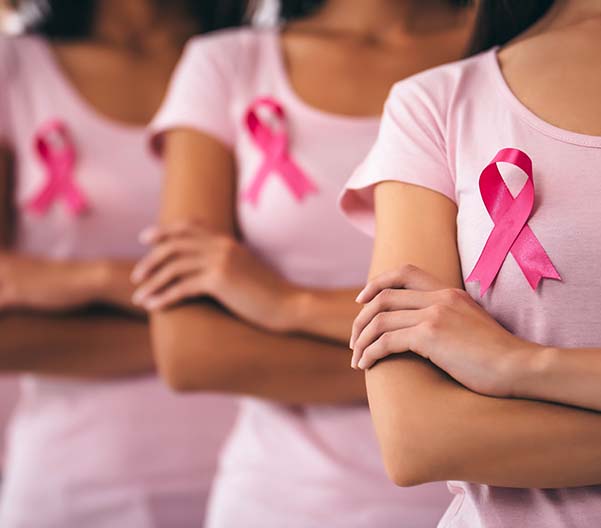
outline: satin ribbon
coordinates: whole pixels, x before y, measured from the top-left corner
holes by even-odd
[[[318,191],[317,186],[311,181],[291,158],[288,151],[289,139],[286,127],[286,120],[284,110],[278,102],[268,96],[254,101],[248,110],[245,117],[246,126],[254,142],[264,155],[263,161],[249,187],[243,192],[242,199],[250,202],[256,206],[260,195],[268,177],[272,173],[278,173],[297,201],[302,201],[307,195]],[[275,121],[275,126],[271,126],[259,116],[259,112],[262,107],[270,111]]]
[[[496,277],[508,253],[511,253],[524,274],[532,289],[535,290],[542,278],[562,280],[541,244],[527,224],[533,210],[534,202],[534,189],[532,161],[527,154],[520,150],[512,148],[507,148],[500,151],[481,173],[479,181],[480,192],[486,208],[495,225],[474,268],[465,282],[480,281],[480,295],[484,295]],[[509,163],[518,167],[526,173],[527,181],[518,195],[514,199],[501,175],[497,166],[499,162]]]
[[[81,215],[88,207],[87,200],[82,192],[76,185],[74,181],[74,169],[76,161],[76,152],[74,144],[65,124],[57,120],[52,120],[41,127],[36,134],[34,144],[37,153],[46,170],[46,179],[42,187],[26,204],[26,208],[33,213],[41,215],[45,214],[53,203],[61,198],[70,212],[75,215]]]

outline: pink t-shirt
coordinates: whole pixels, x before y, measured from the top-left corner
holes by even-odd
[[[1,478],[1,473],[4,461],[4,439],[6,432],[6,428],[9,422],[17,400],[18,394],[18,381],[15,377],[9,376],[11,377],[1,377],[0,380],[0,480]]]
[[[30,375],[23,377],[19,404],[11,428],[0,517],[2,528],[118,528],[196,528],[202,524],[203,512],[219,449],[234,421],[235,406],[230,398],[206,395],[181,397],[173,394],[153,375],[102,382],[78,381]],[[141,229],[154,222],[160,195],[160,166],[147,150],[144,128],[118,124],[97,114],[80,96],[62,74],[46,41],[33,37],[0,40],[0,136],[13,147],[17,161],[18,251],[58,259],[137,259],[145,252],[136,240]],[[69,131],[78,156],[73,174],[76,184],[90,202],[89,212],[79,216],[72,214],[60,200],[39,216],[23,206],[41,191],[47,175],[33,144],[34,136],[51,120],[60,120]]]
[[[237,215],[245,243],[287,279],[307,287],[334,288],[357,287],[365,282],[371,253],[371,240],[350,227],[336,209],[336,199],[349,172],[366,155],[377,134],[380,119],[347,117],[323,112],[304,103],[290,87],[282,61],[278,31],[241,29],[191,41],[173,79],[166,102],[153,123],[154,146],[160,146],[161,131],[185,126],[213,136],[234,150],[238,168]],[[223,456],[209,510],[209,528],[324,528],[397,527],[432,528],[449,503],[449,494],[441,483],[402,491],[387,481],[366,405],[290,406],[248,397],[242,405],[241,415]],[[317,190],[298,201],[281,174],[272,172],[261,187],[256,205],[244,197],[266,159],[259,145],[255,143],[244,118],[246,111],[260,98],[269,97],[282,107],[287,119],[288,156]]]
[[[467,291],[512,333],[535,342],[564,347],[601,347],[601,280],[592,272],[598,268],[601,243],[598,234],[600,199],[601,138],[565,131],[549,124],[534,115],[514,96],[505,82],[497,61],[496,49],[469,59],[425,72],[395,86],[387,103],[378,141],[349,182],[342,200],[343,209],[364,231],[373,231],[373,186],[380,181],[394,180],[422,186],[443,194],[458,205],[458,244],[464,279],[470,274],[493,227],[479,191],[479,175],[501,149],[512,148],[522,150],[532,159],[535,190],[535,207],[528,224],[562,277],[562,281],[543,279],[537,290],[532,290],[513,256],[506,258],[491,289],[480,299],[478,283],[467,283]],[[601,487],[546,490],[501,488],[452,481],[449,486],[456,498],[439,526],[446,528],[494,528],[517,527],[540,528],[576,528],[601,526]],[[514,197],[523,185],[527,176],[519,168],[502,162],[499,169]]]

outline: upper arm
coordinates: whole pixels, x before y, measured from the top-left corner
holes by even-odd
[[[206,134],[187,128],[182,128],[166,132],[164,153],[165,169],[165,176],[161,209],[161,222],[170,222],[184,220],[198,220],[215,229],[233,234],[235,225],[235,194],[236,190],[234,160],[231,150],[218,140]]]
[[[430,273],[451,287],[461,287],[462,283],[460,265],[456,242],[456,205],[447,197],[437,192],[415,185],[389,181],[378,184],[374,190],[376,225],[376,233],[371,272],[372,276],[407,265],[414,265]],[[413,483],[408,475],[416,475],[420,471],[405,466],[421,458],[414,450],[425,443],[432,431],[427,417],[434,417],[440,401],[438,395],[460,389],[446,375],[427,362],[415,356],[402,356],[381,362],[367,372],[366,376],[371,412],[386,464],[392,480],[403,483]]]
[[[194,220],[203,222],[208,227],[233,235],[235,226],[234,204],[235,186],[234,159],[230,149],[211,136],[189,129],[176,129],[165,133],[164,145],[165,175],[161,209],[161,222],[165,223]],[[190,358],[199,358],[205,363],[205,372],[210,373],[210,353],[207,359],[202,359],[204,347],[198,347],[199,338],[205,328],[210,333],[211,319],[217,314],[208,314],[207,310],[213,311],[217,309],[214,305],[193,303],[188,303],[152,313],[150,318],[154,352],[159,370],[171,385],[180,389],[187,388],[190,369]]]
[[[414,265],[438,278],[450,287],[462,287],[461,270],[456,241],[456,205],[447,197],[437,192],[415,185],[396,182],[384,182],[377,185],[374,192],[375,198],[376,233],[371,271],[372,276],[409,264]]]

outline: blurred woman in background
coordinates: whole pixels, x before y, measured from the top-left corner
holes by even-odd
[[[397,85],[389,96],[378,141],[349,184],[343,203],[348,213],[365,228],[377,227],[372,272],[375,277],[357,299],[366,305],[356,321],[351,343],[355,365],[366,370],[370,405],[389,473],[401,486],[448,479],[455,498],[439,527],[501,528],[510,526],[534,528],[578,528],[601,526],[601,285],[597,272],[600,254],[599,207],[601,200],[601,4],[598,0],[480,1],[472,58],[431,70]],[[395,355],[371,369],[376,360]]]
[[[354,299],[367,274],[371,245],[368,238],[353,231],[336,211],[336,198],[345,180],[376,138],[381,108],[392,83],[425,68],[460,57],[470,31],[470,12],[461,1],[359,0],[296,1],[281,1],[282,28],[265,30],[241,29],[191,41],[177,70],[164,105],[152,125],[155,147],[165,159],[166,177],[161,226],[143,233],[153,249],[133,273],[140,286],[134,301],[152,311],[152,330],[160,368],[168,383],[182,391],[218,390],[248,395],[222,461],[210,505],[208,527],[315,528],[391,527],[432,528],[448,504],[448,492],[442,483],[412,490],[398,490],[386,480],[367,410],[363,380],[348,368],[348,332],[357,310]]]
[[[0,254],[0,370],[27,373],[23,378],[21,398],[12,424],[0,516],[2,528],[198,527],[202,524],[204,504],[214,469],[218,449],[233,420],[234,407],[230,400],[210,396],[175,397],[155,379],[146,322],[130,301],[132,260],[139,256],[138,232],[156,217],[160,184],[160,167],[145,145],[145,126],[157,108],[185,41],[194,34],[242,23],[246,2],[226,1],[85,0],[81,1],[56,0],[48,2],[19,2],[19,7],[31,13],[33,8],[43,9],[41,21],[25,36],[0,40],[0,126],[3,190],[2,227],[13,226],[13,244]],[[14,180],[14,193],[6,190]]]

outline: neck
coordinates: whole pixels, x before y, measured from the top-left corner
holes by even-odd
[[[142,53],[146,52],[153,53],[159,50],[181,48],[187,39],[198,30],[192,22],[186,15],[183,3],[178,1],[172,1],[168,3],[158,2],[154,0],[100,0],[97,4],[92,31],[92,38],[110,46],[124,48],[134,52]]]
[[[564,27],[597,18],[601,18],[601,0],[556,0],[554,4],[549,11],[541,21],[540,26],[545,29]]]
[[[415,37],[427,33],[446,30],[457,27],[464,19],[459,17],[464,11],[453,7],[448,0],[327,0],[324,6],[312,19],[323,27],[331,30],[353,34],[373,40],[398,39],[402,40]]]

